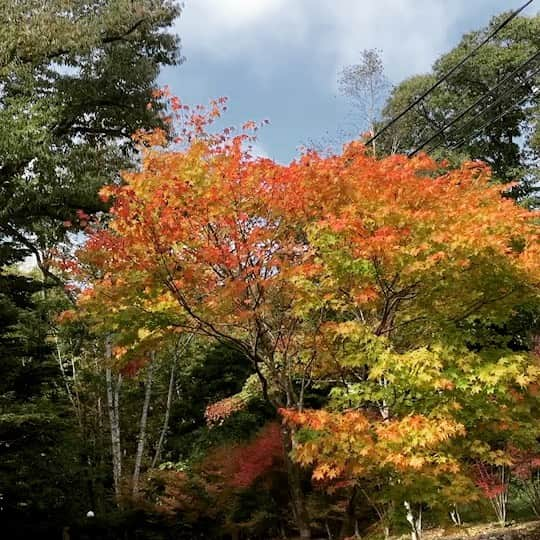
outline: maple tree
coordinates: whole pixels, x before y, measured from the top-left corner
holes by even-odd
[[[252,530],[257,528],[258,519],[264,520],[265,511],[260,511],[257,507],[251,513],[245,497],[255,499],[264,493],[270,500],[279,495],[279,489],[276,489],[276,480],[283,476],[283,450],[280,424],[275,421],[269,421],[248,440],[240,441],[229,440],[209,450],[203,458],[184,464],[179,469],[168,463],[166,468],[151,471],[147,478],[146,489],[147,498],[154,502],[156,510],[175,520],[186,521],[191,524],[207,520],[220,522],[221,526],[234,537],[241,530]]]
[[[168,146],[160,130],[136,136],[143,155],[140,170],[123,173],[124,184],[105,187],[101,196],[112,199],[111,217],[106,226],[96,226],[79,255],[80,309],[116,332],[124,321],[128,338],[140,344],[176,332],[192,332],[220,340],[244,354],[251,362],[264,396],[277,408],[294,411],[281,430],[286,451],[304,460],[294,432],[305,422],[328,422],[328,439],[316,450],[321,461],[315,474],[330,476],[349,468],[352,475],[363,474],[363,440],[359,441],[358,459],[341,463],[340,434],[367,437],[375,455],[390,449],[384,463],[398,470],[429,470],[432,477],[458,470],[453,457],[439,463],[439,449],[452,439],[479,432],[479,426],[500,417],[509,425],[527,423],[510,409],[515,404],[526,417],[530,409],[527,390],[538,381],[540,369],[530,353],[510,351],[506,336],[485,338],[480,329],[505,323],[523,302],[537,302],[540,246],[535,214],[502,197],[500,187],[490,185],[490,170],[479,161],[449,171],[423,154],[412,159],[397,155],[377,160],[358,143],[347,145],[342,154],[324,157],[310,151],[287,166],[249,155],[249,143],[257,124],[247,123],[242,132],[211,133],[208,126],[225,108],[223,99],[193,110],[165,95],[180,126],[174,145]],[[306,394],[315,382],[340,380],[331,393],[337,415],[305,412]],[[302,537],[309,537],[309,519],[303,498],[300,469],[287,458],[292,503]],[[361,411],[339,413],[354,407]],[[494,449],[487,442],[484,453]]]
[[[475,464],[475,479],[478,486],[489,501],[492,506],[500,524],[504,526],[506,522],[507,507],[509,483],[509,472],[506,466],[489,467],[480,462]]]
[[[250,441],[239,443],[235,445],[227,444],[211,451],[205,460],[206,469],[213,469],[220,478],[220,481],[235,489],[244,489],[249,487],[257,480],[273,469],[274,465],[283,461],[283,450],[280,425],[276,422],[270,422],[261,428]]]
[[[538,453],[511,448],[512,458],[512,464],[510,468],[510,472],[513,478],[517,481],[517,485],[528,501],[531,509],[536,516],[540,515],[540,457]]]

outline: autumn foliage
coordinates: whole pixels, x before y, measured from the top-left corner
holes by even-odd
[[[143,162],[140,171],[124,173],[124,184],[103,188],[102,197],[113,200],[109,225],[95,230],[78,256],[83,272],[92,269],[79,303],[82,309],[96,314],[119,332],[129,326],[129,339],[139,341],[165,329],[196,331],[233,344],[266,370],[259,372],[286,396],[275,396],[278,406],[301,399],[281,377],[310,379],[317,367],[328,363],[324,354],[350,321],[360,321],[367,332],[387,338],[399,328],[410,330],[419,345],[426,336],[448,331],[448,322],[473,316],[500,316],[501,306],[512,310],[524,288],[536,282],[540,257],[534,215],[501,196],[501,187],[489,185],[489,169],[481,163],[465,163],[461,169],[439,174],[439,165],[425,155],[410,159],[397,155],[377,160],[359,144],[351,143],[341,155],[322,157],[310,152],[286,167],[264,158],[252,158],[244,149],[251,135],[210,135],[202,128],[221,112],[216,102],[207,112],[196,110],[182,129],[175,146],[165,149],[163,133],[140,134]],[[139,319],[146,330],[133,335]],[[277,361],[285,373],[274,371]],[[174,107],[186,115],[183,106]]]
[[[242,410],[245,406],[244,402],[240,397],[232,396],[231,397],[225,398],[217,402],[208,405],[205,410],[205,419],[208,425],[211,426],[221,423],[235,412]]]
[[[216,449],[207,459],[207,463],[211,465],[213,469],[217,471],[220,477],[220,481],[229,486],[237,489],[250,487],[255,481],[282,464],[283,460],[283,446],[281,440],[280,425],[276,422],[271,422],[261,428],[250,441],[234,445],[230,444],[221,448]]]
[[[104,187],[102,197],[113,202],[107,226],[97,226],[78,256],[78,281],[85,284],[78,306],[96,324],[113,331],[126,350],[144,349],[177,332],[191,332],[222,341],[248,357],[261,385],[261,393],[284,416],[283,443],[297,463],[313,468],[313,478],[354,481],[381,474],[394,484],[413,486],[420,475],[433,480],[434,491],[450,488],[450,476],[467,474],[466,463],[506,461],[504,441],[515,440],[524,447],[534,446],[535,391],[540,379],[539,358],[525,350],[514,351],[501,330],[486,332],[486,328],[502,328],[523,303],[538,303],[540,252],[537,215],[503,196],[501,187],[491,183],[489,167],[473,161],[451,171],[425,155],[376,158],[362,145],[353,141],[341,154],[325,157],[310,151],[288,165],[250,156],[249,146],[255,124],[246,124],[244,132],[210,133],[209,124],[222,113],[223,101],[192,111],[174,100],[172,113],[180,124],[178,138],[169,145],[162,133],[140,134],[137,138],[143,155],[140,170],[123,173],[124,184]],[[278,427],[271,427],[242,452],[243,469],[232,476],[233,484],[247,486],[266,468],[277,451]],[[306,410],[306,392],[315,385],[334,381],[328,396],[329,410]],[[206,409],[208,423],[219,423],[243,405],[231,398]],[[302,501],[296,501],[295,515],[302,515]]]
[[[453,437],[464,435],[464,427],[458,423],[439,418],[431,419],[418,415],[412,415],[399,419],[383,422],[376,418],[369,419],[365,413],[357,411],[347,411],[343,413],[333,414],[326,411],[311,411],[299,412],[283,410],[282,414],[285,420],[312,431],[315,435],[298,445],[295,451],[295,457],[305,465],[314,465],[313,478],[317,480],[358,477],[368,477],[382,469],[388,468],[397,472],[415,472],[419,474],[454,473],[459,470],[459,465],[449,455],[444,453],[444,444]]]

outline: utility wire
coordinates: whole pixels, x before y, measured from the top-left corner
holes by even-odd
[[[513,77],[529,64],[540,57],[540,51],[538,51],[530,57],[502,80],[493,87],[483,94],[475,101],[450,121],[439,129],[430,137],[424,141],[412,151],[408,153],[408,157],[412,157],[416,154],[445,131],[452,126],[472,110],[487,97]]]
[[[478,117],[482,116],[492,109],[497,105],[505,98],[509,96],[513,93],[520,88],[524,87],[525,83],[534,77],[538,73],[540,73],[540,67],[538,67],[524,79],[517,84],[513,86],[503,94],[502,94],[492,103],[487,107],[474,116],[464,125],[459,128],[459,131],[463,132],[467,130],[475,121]],[[445,144],[444,139],[441,142],[430,148],[430,152],[436,150]]]
[[[468,141],[472,140],[486,129],[503,118],[505,116],[514,110],[515,108],[520,106],[528,100],[534,99],[536,96],[540,95],[540,90],[536,90],[533,94],[526,96],[518,102],[512,105],[495,118],[485,123],[474,132],[468,137],[463,138],[460,142],[451,147],[450,150],[455,150],[461,147]]]
[[[412,152],[409,152],[408,157],[413,156],[423,148],[462,118],[486,98],[524,67],[526,66],[523,64],[511,73],[495,86],[480,96],[473,104],[468,107],[449,122],[443,126],[431,137],[425,141]],[[481,116],[491,109],[507,96],[523,85],[540,71],[540,67],[538,67],[523,80],[518,84],[513,86],[506,92],[498,97],[494,102],[471,118],[465,125],[461,127],[462,131],[476,120],[480,116]],[[540,50],[525,63],[527,64],[536,58],[540,56]],[[444,144],[444,140],[431,148],[431,152]]]
[[[366,147],[370,144],[386,131],[426,97],[429,94],[438,87],[454,73],[482,47],[498,33],[520,13],[535,0],[529,0],[524,4],[520,8],[513,12],[503,21],[455,66],[447,72],[399,114],[393,118],[365,143]]]

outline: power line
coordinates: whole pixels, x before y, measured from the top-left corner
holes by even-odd
[[[408,153],[408,157],[412,157],[440,135],[444,133],[447,129],[451,127],[472,110],[487,97],[504,84],[537,58],[540,57],[540,51],[538,51],[530,57],[502,80],[493,87],[483,94],[475,101],[450,121],[437,130],[433,135],[424,141],[412,151]],[[536,70],[533,74],[536,74]],[[531,77],[531,74],[527,79]]]
[[[412,151],[408,153],[409,158],[413,156],[453,125],[467,114],[487,97],[522,70],[525,67],[532,62],[538,57],[540,56],[540,51],[538,51],[530,57],[502,80],[493,87],[483,94],[474,102],[455,117],[451,121],[444,125],[431,136]]]
[[[453,74],[483,46],[499,32],[520,13],[535,0],[529,0],[518,9],[512,13],[503,21],[485,38],[457,64],[431,86],[399,114],[393,118],[380,130],[364,144],[367,146],[375,140],[419,103],[429,94],[439,86]]]
[[[455,150],[459,148],[465,144],[469,140],[471,140],[488,128],[493,124],[500,120],[514,109],[520,106],[528,100],[534,99],[536,96],[540,95],[540,90],[538,90],[530,95],[526,96],[518,102],[512,105],[495,118],[485,123],[474,132],[468,137],[463,138],[460,142],[450,148],[451,150]]]
[[[493,102],[487,107],[483,109],[466,123],[458,129],[463,132],[470,126],[474,123],[476,119],[482,116],[501,102],[502,100],[510,95],[518,89],[524,87],[525,83],[531,79],[540,72],[540,67],[539,67],[531,73],[523,80],[517,84],[511,87],[509,90],[502,94]],[[432,147],[431,147],[430,151],[432,152],[445,144],[444,140]]]

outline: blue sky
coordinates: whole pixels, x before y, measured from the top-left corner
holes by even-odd
[[[298,155],[298,147],[310,140],[321,140],[327,134],[335,136],[340,126],[345,124],[352,107],[338,94],[336,81],[341,67],[356,62],[360,51],[367,48],[381,49],[387,75],[394,84],[413,74],[427,72],[436,58],[456,45],[463,33],[482,27],[497,13],[519,7],[524,0],[185,0],[185,8],[175,28],[181,38],[186,61],[183,65],[163,70],[160,83],[169,85],[173,93],[189,104],[207,103],[209,99],[221,96],[229,97],[229,109],[225,119],[227,125],[240,125],[247,120],[270,120],[270,124],[260,132],[256,151],[284,163]],[[523,14],[530,14],[537,10],[534,3]]]

